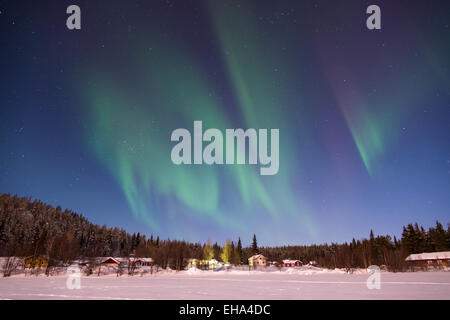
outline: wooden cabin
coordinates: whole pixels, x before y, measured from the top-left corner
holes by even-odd
[[[298,267],[303,265],[302,261],[298,260],[294,260],[286,259],[282,261],[282,267]]]
[[[120,265],[120,261],[117,259],[112,257],[108,257],[103,259],[100,264],[103,266],[110,267],[118,267]]]
[[[152,266],[153,262],[153,259],[151,258],[129,258],[128,263],[128,265],[138,267],[147,267]]]
[[[442,252],[429,252],[425,253],[413,254],[409,255],[405,260],[411,265],[416,266],[426,267],[431,266],[450,266],[450,251],[446,251]]]
[[[256,267],[262,266],[266,266],[267,264],[267,258],[264,256],[260,254],[256,254],[258,255],[254,255],[249,258],[248,259],[249,266]]]

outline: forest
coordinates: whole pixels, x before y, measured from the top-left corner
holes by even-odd
[[[406,271],[405,258],[412,253],[443,251],[450,251],[450,224],[445,228],[439,221],[427,230],[415,223],[403,226],[401,239],[387,235],[374,235],[372,229],[367,238],[340,243],[305,245],[294,245],[278,247],[259,247],[255,234],[251,246],[243,247],[241,239],[229,240],[222,244],[208,242],[198,243],[167,239],[163,240],[153,235],[148,236],[137,233],[131,234],[117,227],[111,228],[91,223],[80,214],[67,210],[62,210],[59,206],[55,208],[40,201],[8,194],[0,194],[0,257],[36,257],[42,255],[47,257],[49,266],[68,266],[75,260],[93,257],[127,257],[132,254],[136,257],[152,257],[155,265],[161,268],[169,267],[178,270],[184,269],[191,258],[204,259],[214,259],[237,265],[246,264],[250,256],[259,253],[267,257],[268,261],[280,261],[284,259],[297,259],[307,263],[314,260],[318,266],[329,268],[345,268],[350,271],[356,268],[366,268],[371,265],[385,266],[388,271]]]

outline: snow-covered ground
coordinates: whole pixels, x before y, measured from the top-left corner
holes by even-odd
[[[18,275],[7,278],[0,278],[0,299],[198,299],[202,300],[213,299],[233,300],[238,299],[322,299],[450,299],[450,272],[446,271],[399,273],[380,272],[381,288],[369,290],[365,284],[369,275],[364,270],[349,275],[340,270],[326,270],[313,268],[309,269],[294,269],[268,272],[235,270],[218,272],[194,270],[178,272],[161,272],[157,274],[141,276],[124,276],[118,277],[114,275],[81,277],[81,289],[67,289],[67,276],[30,276]]]

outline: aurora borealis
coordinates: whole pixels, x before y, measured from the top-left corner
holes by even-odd
[[[143,1],[126,1],[75,1],[82,11],[82,29],[69,31],[65,26],[67,1],[31,5],[21,1],[0,2],[1,79],[0,191],[31,197],[80,212],[95,223],[123,227],[130,231],[195,241],[235,239],[240,236],[246,243],[255,232],[263,245],[345,241],[364,236],[373,228],[376,233],[395,234],[406,222],[433,225],[436,219],[447,222],[450,218],[450,21],[448,1],[381,2],[382,30],[367,30],[365,23],[367,2],[346,0],[345,5],[330,1]],[[258,165],[174,165],[171,160],[171,132],[177,128],[186,128],[193,133],[193,122],[201,119],[205,128],[268,128],[280,128],[280,169],[275,176],[261,176]]]

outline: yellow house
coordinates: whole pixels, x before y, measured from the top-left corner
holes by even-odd
[[[188,268],[194,267],[202,269],[214,269],[218,267],[219,266],[219,262],[218,261],[214,259],[208,260],[194,259],[190,259],[188,264]]]
[[[30,256],[30,257],[25,258],[25,268],[28,269],[36,269],[43,268],[41,269],[47,268],[48,264],[48,262],[47,258],[43,256],[39,256],[35,257],[34,256]]]
[[[249,266],[257,267],[258,266],[266,266],[267,264],[267,258],[264,256],[260,254],[259,254],[251,256],[248,260]]]

